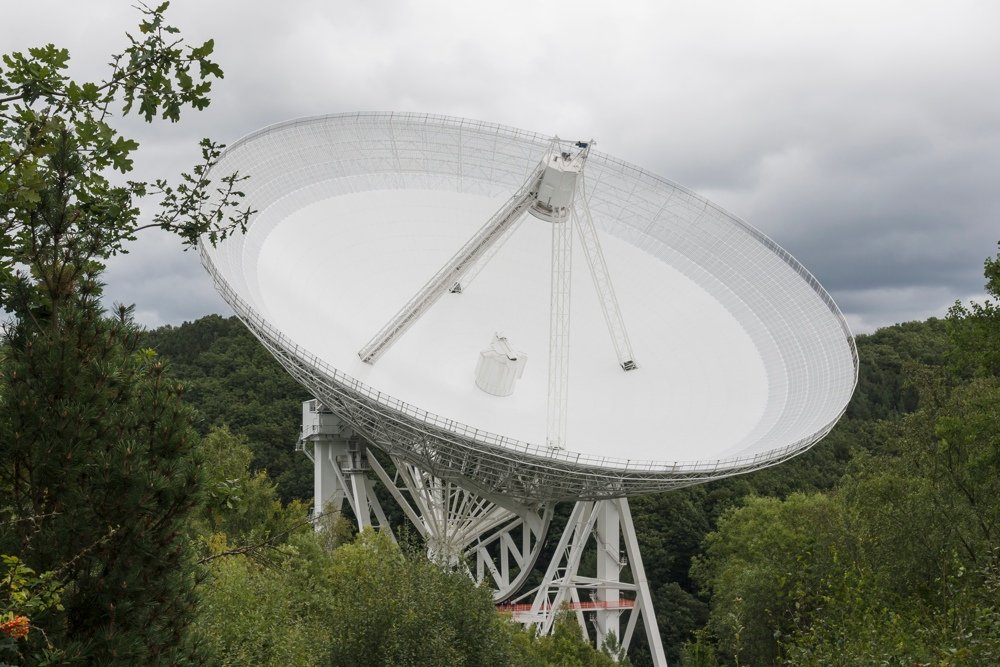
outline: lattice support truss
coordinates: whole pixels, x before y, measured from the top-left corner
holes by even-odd
[[[375,493],[374,483],[376,478],[393,498],[427,544],[429,559],[444,566],[462,570],[479,583],[486,581],[493,587],[496,601],[505,600],[521,588],[534,567],[552,517],[553,503],[529,504],[470,490],[469,485],[443,479],[400,458],[390,456],[395,472],[392,476],[343,421],[314,400],[304,403],[303,435],[297,446],[314,461],[315,506],[338,512],[346,498],[354,512],[359,530],[369,525],[392,533]]]
[[[521,214],[514,223],[509,226],[503,235],[482,254],[465,273],[461,279],[455,282],[449,290],[452,293],[460,293],[467,289],[483,269],[513,235],[527,216]]]
[[[579,232],[581,243],[599,300],[604,318],[616,353],[619,365],[626,371],[635,370],[637,366],[608,268],[583,188],[581,187],[572,210],[573,218]]]
[[[448,290],[452,293],[460,293],[467,289],[483,269],[513,235],[527,216],[521,215],[513,223],[508,226],[501,236],[478,256],[474,262],[469,266],[460,280],[456,280]],[[544,162],[537,167],[529,178],[534,180],[534,190],[537,191],[543,169]],[[557,139],[553,139],[548,149],[548,153],[559,150],[559,143]]]
[[[327,512],[339,512],[345,500],[351,505],[359,530],[371,525],[394,536],[375,492],[373,475],[384,486],[426,542],[430,559],[444,566],[462,570],[475,580],[493,585],[495,601],[504,602],[521,590],[537,563],[552,518],[554,503],[529,504],[474,489],[467,479],[460,483],[442,478],[399,457],[389,456],[396,474],[390,475],[347,422],[315,400],[303,403],[303,429],[297,445],[314,463],[315,506]],[[590,637],[589,615],[596,645],[601,647],[610,635],[618,636],[621,649],[626,652],[640,616],[643,620],[656,665],[666,665],[627,499],[577,502],[540,585],[506,607],[520,623],[536,626],[542,634],[551,632],[556,613],[561,609],[572,609],[585,634]],[[595,576],[585,576],[579,571],[586,551],[594,547]],[[632,582],[623,581],[621,575],[626,565],[631,569]],[[629,613],[625,631],[621,632],[620,614]],[[515,603],[530,597],[530,605]],[[619,547],[624,536],[625,552]]]
[[[512,605],[513,618],[525,624],[536,626],[541,633],[546,634],[551,631],[557,614],[561,611],[574,612],[585,635],[594,638],[597,646],[602,646],[609,635],[614,634],[623,651],[627,651],[640,618],[643,622],[654,665],[666,667],[666,660],[627,498],[607,500],[577,502],[574,508],[539,587],[519,597],[516,601],[531,599],[530,605]],[[590,548],[594,552],[595,571],[592,576],[581,573],[581,564]],[[625,630],[621,633],[621,614],[628,614]],[[631,581],[623,581],[622,574],[626,569],[631,575]],[[588,616],[593,626],[593,636],[588,623]],[[619,548],[624,540],[624,552]]]
[[[573,225],[568,217],[564,220],[552,223],[552,247],[550,295],[550,327],[547,414],[547,446],[556,449],[565,449],[568,404],[570,335]]]
[[[496,601],[504,600],[519,589],[532,570],[540,552],[552,514],[552,505],[528,506],[503,498],[488,497],[457,483],[439,478],[418,467],[399,459],[392,459],[396,472],[394,480],[373,457],[372,467],[381,482],[392,495],[426,542],[430,559],[442,565],[463,570],[478,583],[488,582],[493,588]]]

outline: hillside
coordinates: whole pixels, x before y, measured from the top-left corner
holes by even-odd
[[[768,497],[780,502],[796,494],[812,494],[834,490],[857,459],[880,454],[887,448],[886,427],[919,407],[918,388],[907,380],[913,368],[945,369],[949,342],[944,320],[932,319],[889,327],[857,338],[861,369],[858,388],[845,417],[825,440],[791,462],[755,473],[673,493],[637,498],[631,503],[657,605],[661,630],[675,660],[681,645],[708,622],[711,615],[711,586],[691,578],[691,565],[702,552],[706,537],[751,497]],[[292,451],[300,420],[300,402],[308,397],[236,319],[210,316],[177,327],[165,327],[149,332],[146,343],[170,363],[173,374],[184,383],[186,401],[198,411],[197,427],[203,432],[223,424],[248,440],[254,455],[252,466],[269,473],[284,500],[312,498],[311,469],[305,457]],[[634,651],[637,664],[642,664],[640,645]]]

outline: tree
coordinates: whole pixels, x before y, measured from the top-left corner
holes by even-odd
[[[3,56],[0,92],[0,304],[10,315],[0,368],[0,493],[5,500],[0,517],[0,553],[11,555],[46,582],[58,581],[59,603],[36,608],[17,660],[23,663],[82,660],[94,664],[178,663],[189,655],[184,635],[193,613],[194,575],[184,537],[188,514],[199,498],[199,463],[189,415],[181,402],[181,388],[168,378],[164,364],[141,346],[130,308],[120,307],[114,318],[105,317],[100,304],[102,264],[148,226],[167,229],[193,245],[201,234],[217,240],[244,224],[249,211],[237,212],[239,175],[228,176],[213,187],[207,176],[222,147],[203,141],[203,161],[175,187],[164,182],[113,184],[108,171],[130,172],[137,143],[118,134],[109,123],[115,110],[176,121],[183,107],[203,108],[220,69],[210,58],[212,41],[191,48],[164,19],[165,3],[155,8],[141,7],[143,22],[125,50],[112,56],[110,77],[98,83],[71,81],[66,74],[69,53],[52,45]],[[161,206],[150,222],[141,226],[137,198],[159,193]]]
[[[207,647],[209,660],[222,665],[434,665],[451,666],[547,664],[534,659],[531,642],[523,631],[513,628],[496,613],[489,590],[477,587],[465,573],[445,571],[421,555],[405,556],[387,536],[367,529],[354,540],[330,553],[321,549],[318,536],[298,533],[284,548],[280,567],[267,567],[240,556],[211,562],[209,577],[201,593],[203,599],[197,629]],[[596,655],[580,638],[578,646]]]
[[[52,572],[65,584],[61,595],[63,608],[31,621],[47,634],[33,634],[37,650],[52,644],[67,656],[107,664],[176,660],[194,600],[182,530],[185,516],[198,499],[198,461],[192,452],[195,439],[177,385],[169,381],[160,362],[137,347],[139,333],[126,316],[111,321],[102,316],[94,287],[88,296],[62,304],[59,328],[46,327],[43,334],[32,320],[20,321],[10,331],[0,379],[0,434],[4,449],[0,480],[9,503],[5,509],[17,519],[0,529],[0,553],[14,553],[37,572]]]
[[[946,328],[952,347],[952,369],[942,363],[940,322],[894,327],[859,341],[859,348],[868,345],[877,370],[858,386],[865,400],[863,414],[897,417],[874,424],[867,432],[873,446],[858,448],[836,490],[810,496],[752,499],[746,506],[723,515],[691,572],[712,595],[709,629],[715,636],[721,654],[739,663],[805,665],[905,664],[994,665],[1000,658],[999,551],[996,547],[1000,525],[1000,384],[993,355],[1000,336],[995,303],[984,304],[952,308]],[[987,260],[987,290],[997,296],[1000,260]],[[710,648],[700,636],[695,648],[711,663]]]
[[[340,547],[334,554],[329,576],[341,584],[334,586],[329,599],[331,617],[346,620],[332,628],[330,665],[439,665],[443,666],[509,664],[507,642],[489,590],[477,586],[464,573],[444,570],[421,555],[406,557],[385,535],[366,529],[354,543]]]
[[[610,667],[620,664],[627,666],[631,664],[627,658],[619,662],[603,651],[596,651],[585,638],[574,614],[563,612],[557,616],[552,633],[546,636],[535,637],[525,664],[538,665],[557,665],[561,667]],[[613,635],[607,639],[612,640]]]
[[[1000,251],[996,256],[985,261],[984,274],[987,281],[985,287],[987,292],[995,301],[988,298],[982,303],[973,302],[968,307],[958,302],[949,310],[948,317],[949,332],[956,346],[955,357],[956,366],[961,372],[1000,376],[1000,301]]]
[[[347,622],[328,614],[331,583],[325,567],[329,555],[320,550],[311,536],[295,536],[288,545],[282,545],[275,555],[277,562],[268,568],[252,558],[241,555],[216,559],[205,565],[206,577],[199,589],[198,615],[193,629],[204,649],[205,664],[221,667],[263,666],[297,667],[326,664],[332,625]]]
[[[225,427],[212,429],[198,444],[197,450],[202,462],[200,484],[204,491],[200,505],[191,526],[191,532],[202,553],[201,563],[236,554],[246,555],[268,564],[274,564],[281,546],[294,534],[314,530],[307,516],[308,504],[295,499],[285,506],[278,497],[277,488],[263,469],[251,473],[250,464],[253,454],[245,438],[235,436]],[[319,518],[321,522],[330,525],[323,535],[329,542],[348,541],[353,538],[353,530],[340,515]]]
[[[136,110],[148,123],[157,117],[177,122],[184,107],[206,108],[213,78],[222,78],[222,70],[209,58],[215,45],[211,39],[196,47],[185,45],[177,29],[164,21],[166,2],[153,9],[142,5],[138,39],[130,35],[127,49],[111,57],[111,74],[105,81],[79,83],[68,78],[69,52],[51,44],[21,53],[5,54],[0,72],[0,246],[0,306],[7,308],[13,290],[35,279],[50,302],[38,305],[57,312],[63,300],[72,296],[77,279],[110,256],[123,251],[141,228],[157,227],[174,232],[191,246],[205,233],[212,242],[242,228],[251,212],[235,210],[242,195],[237,189],[239,174],[228,175],[213,186],[207,170],[215,164],[223,147],[203,139],[201,162],[174,187],[165,181],[112,183],[108,171],[128,174],[138,142],[120,135],[109,123],[118,105],[124,115]],[[150,222],[141,225],[137,198],[159,195],[159,209]]]
[[[838,547],[845,542],[842,510],[829,495],[818,494],[793,494],[784,500],[756,497],[749,498],[744,506],[729,510],[720,518],[717,529],[706,538],[704,555],[695,561],[691,574],[713,596],[708,627],[717,639],[721,655],[734,656],[738,664],[774,664],[781,654],[782,641],[807,625],[819,601],[824,579],[835,569]]]
[[[309,395],[290,376],[238,319],[210,315],[179,326],[165,326],[147,333],[146,343],[170,361],[174,374],[185,383],[187,398],[198,412],[197,429],[204,434],[214,427],[225,425],[235,434],[246,438],[254,453],[251,465],[255,469],[264,469],[277,484],[282,501],[312,498],[312,466],[306,457],[291,447],[301,425],[301,403]]]

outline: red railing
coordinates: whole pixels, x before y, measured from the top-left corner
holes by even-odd
[[[635,601],[631,599],[621,598],[617,601],[582,601],[577,603],[569,602],[563,604],[562,608],[568,611],[583,611],[601,609],[630,609],[635,607]],[[503,614],[523,612],[530,612],[532,609],[532,604],[505,604],[497,605],[497,611]],[[545,603],[539,611],[548,611],[551,606]]]

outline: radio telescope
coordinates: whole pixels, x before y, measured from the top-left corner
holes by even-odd
[[[427,541],[430,556],[492,583],[501,608],[547,632],[559,608],[574,610],[586,633],[592,619],[599,644],[612,631],[626,648],[641,617],[656,663],[665,664],[627,497],[696,484],[773,465],[798,454],[825,436],[841,416],[855,388],[858,364],[853,336],[832,298],[803,266],[766,236],[693,192],[594,149],[593,141],[569,141],[488,123],[433,115],[357,113],[316,117],[282,123],[247,136],[227,149],[214,171],[250,176],[243,189],[255,214],[244,235],[200,246],[202,260],[222,295],[258,339],[316,399],[304,403],[300,446],[315,463],[315,511],[349,502],[360,525],[387,525],[373,485],[380,481]],[[558,501],[576,503],[539,587],[520,591],[535,566]],[[580,559],[596,544],[596,572],[583,576]]]

